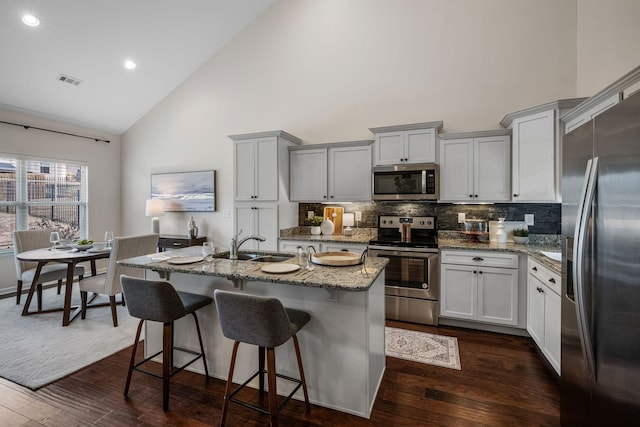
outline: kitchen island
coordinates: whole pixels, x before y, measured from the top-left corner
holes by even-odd
[[[266,263],[218,258],[210,262],[177,265],[172,263],[179,257],[200,256],[200,248],[192,247],[169,252],[127,259],[119,262],[127,266],[144,268],[147,279],[166,278],[178,290],[212,296],[215,289],[223,289],[280,299],[285,306],[306,311],[311,314],[311,320],[298,334],[310,399],[313,404],[369,418],[385,368],[385,343],[384,268],[389,260],[382,258],[370,258],[362,265],[343,267],[314,266],[311,272],[282,274],[267,274],[260,270]],[[222,335],[215,305],[210,305],[198,311],[210,375],[226,381],[233,342]],[[258,351],[254,346],[242,345],[239,351],[234,376],[234,383],[242,383],[257,370]],[[187,348],[198,349],[198,343],[192,318],[188,317],[175,322],[175,344]],[[278,373],[294,377],[298,374],[293,343],[289,341],[278,348],[276,360]],[[145,354],[150,355],[160,350],[162,341],[161,324],[147,322],[145,333]],[[292,385],[278,379],[278,394],[285,395],[291,391]],[[205,372],[199,361],[188,368],[200,373]],[[175,366],[185,362],[181,354],[176,353]],[[292,256],[288,263],[295,263],[297,258]],[[302,400],[300,391],[294,397]]]

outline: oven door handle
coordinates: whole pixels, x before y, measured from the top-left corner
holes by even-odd
[[[429,257],[438,256],[438,248],[405,248],[402,250],[394,250],[394,248],[389,246],[383,246],[369,245],[367,249],[369,252],[369,256],[374,257],[379,256],[384,257],[385,255],[402,256]]]

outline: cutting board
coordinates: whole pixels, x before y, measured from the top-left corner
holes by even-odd
[[[329,218],[334,224],[334,230],[333,234],[342,234],[343,230],[343,218],[344,208],[340,207],[324,207],[324,219]],[[335,218],[333,215],[335,212]]]

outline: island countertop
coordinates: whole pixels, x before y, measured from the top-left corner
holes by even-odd
[[[223,277],[232,281],[256,281],[327,289],[359,292],[368,290],[389,262],[387,258],[367,258],[364,265],[337,267],[313,265],[313,271],[302,268],[296,272],[275,274],[262,272],[261,268],[269,263],[246,260],[231,260],[218,257],[210,262],[201,261],[190,264],[171,264],[169,260],[180,257],[201,256],[201,247],[190,247],[171,251],[126,259],[118,262],[122,265],[152,270],[164,275],[172,273],[184,273],[198,275]],[[296,255],[291,255],[291,259],[283,262],[294,264],[298,264]]]

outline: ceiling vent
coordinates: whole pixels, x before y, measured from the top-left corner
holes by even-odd
[[[78,86],[83,82],[80,80],[67,75],[61,74],[57,77],[57,80],[66,83],[76,86]]]

